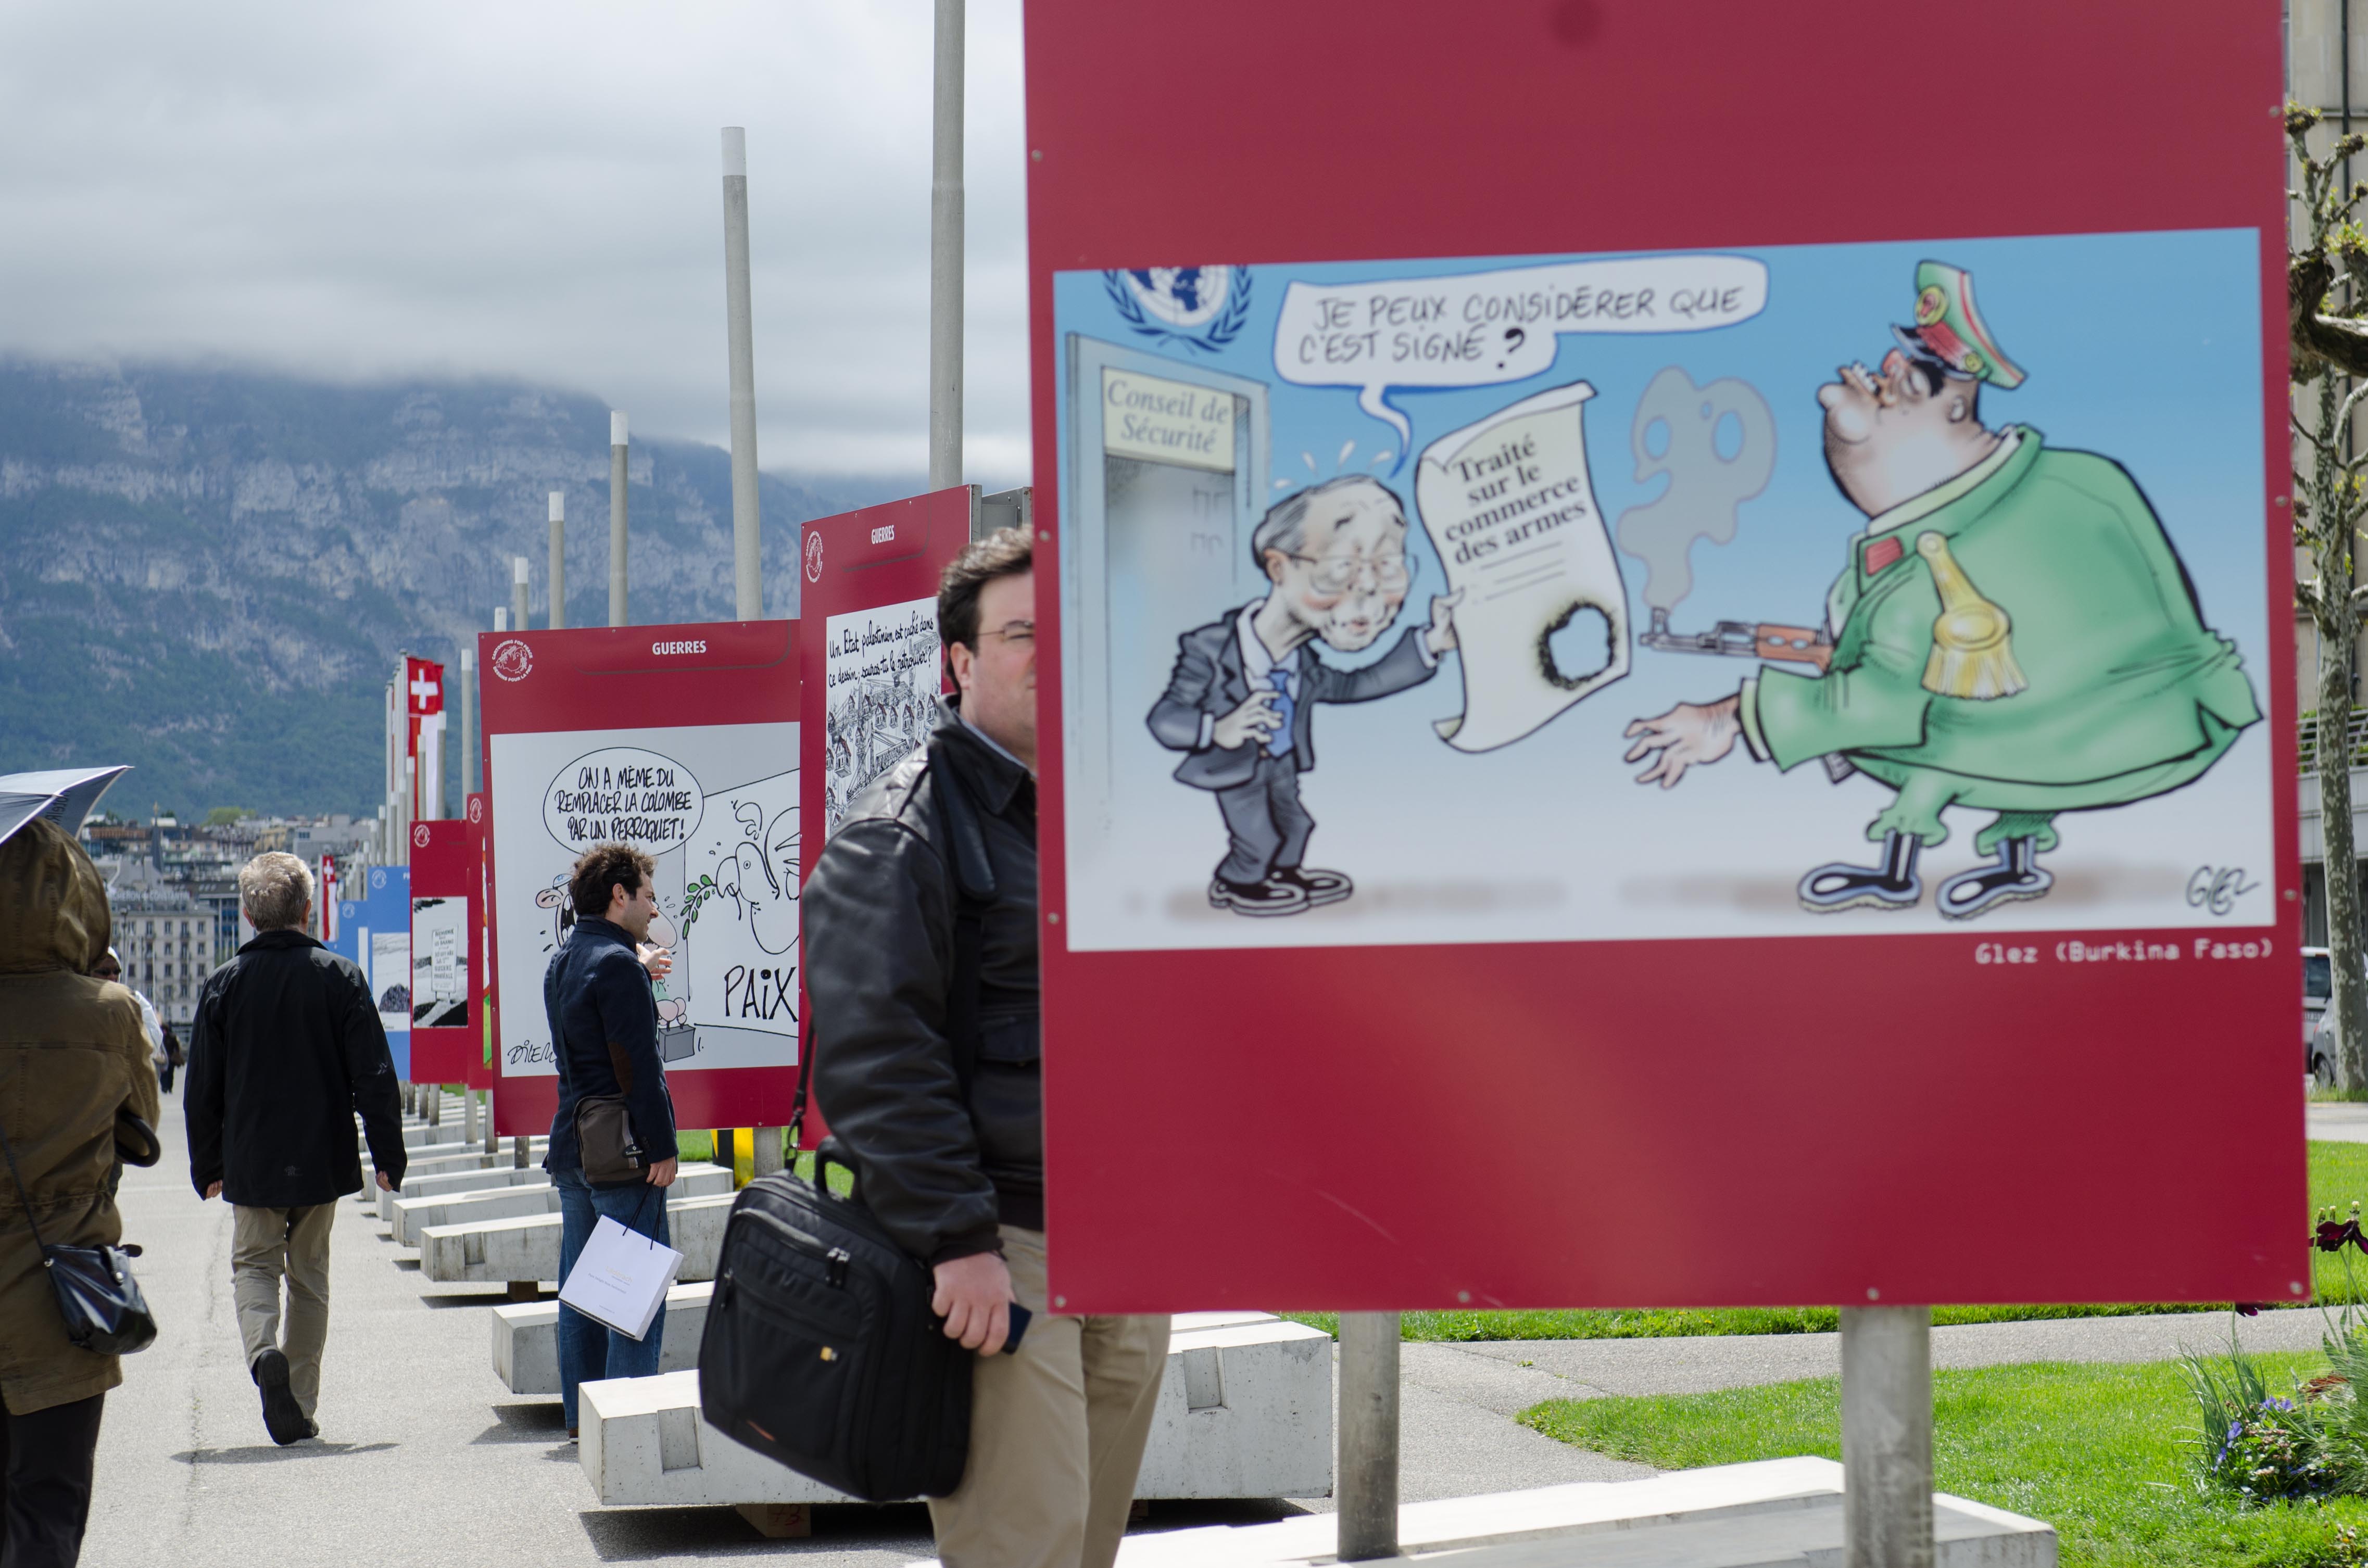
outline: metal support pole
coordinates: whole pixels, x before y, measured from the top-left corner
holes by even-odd
[[[785,1128],[759,1126],[752,1130],[752,1178],[779,1173],[784,1166]]]
[[[1337,1556],[1342,1562],[1398,1555],[1398,1521],[1400,1412],[1400,1315],[1395,1312],[1344,1312],[1339,1315],[1339,1426],[1336,1486],[1338,1527]]]
[[[730,432],[736,618],[745,620],[762,619],[761,545],[756,421],[754,402],[747,180],[744,128],[728,126],[722,131],[727,320],[730,388]]]
[[[443,1090],[441,1084],[429,1084],[421,1087],[425,1099],[427,1124],[431,1127],[440,1127],[440,1117]]]
[[[1925,1306],[1845,1307],[1840,1310],[1842,1448],[1845,1471],[1844,1538],[1846,1568],[1931,1568],[1934,1562],[1931,1374],[1930,1347],[1930,1311]]]
[[[564,540],[564,492],[553,491],[549,494],[549,512],[548,625],[553,630],[566,627]]]
[[[609,521],[609,625],[618,628],[628,624],[628,503],[629,457],[627,417],[623,412],[611,411]]]
[[[480,1138],[477,1094],[464,1085],[462,1089],[462,1099],[464,1144],[474,1146]]]
[[[514,1168],[529,1169],[529,1140],[524,1135],[514,1135],[511,1140]]]
[[[930,244],[929,393],[928,487],[933,491],[962,483],[963,429],[963,350],[965,0],[936,0]]]
[[[482,1152],[489,1159],[498,1155],[498,1135],[495,1130],[495,1119],[494,1114],[494,1091],[489,1087],[485,1092],[485,1103],[483,1128],[483,1140]]]
[[[476,682],[474,648],[463,647],[459,655],[460,676],[461,777],[463,795],[478,791],[480,776],[479,755],[480,743],[474,714]]]
[[[511,615],[512,629],[522,632],[530,626],[529,564],[526,555],[513,557],[513,587]]]

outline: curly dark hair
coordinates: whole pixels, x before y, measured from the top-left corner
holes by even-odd
[[[609,843],[594,846],[575,861],[570,872],[570,895],[577,917],[606,917],[612,886],[623,886],[630,893],[639,892],[655,875],[655,860],[650,855],[624,844]]]
[[[1032,571],[1032,541],[1028,529],[1006,527],[971,542],[943,571],[938,596],[938,625],[943,648],[959,643],[976,649],[980,596],[987,582]]]

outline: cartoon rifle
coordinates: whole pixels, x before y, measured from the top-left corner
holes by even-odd
[[[1717,621],[1710,632],[1677,633],[1668,630],[1668,611],[1655,608],[1649,629],[1639,634],[1640,643],[1654,651],[1704,653],[1812,665],[1822,674],[1827,669],[1833,651],[1830,636],[1824,631],[1771,623],[1753,623],[1727,620]]]

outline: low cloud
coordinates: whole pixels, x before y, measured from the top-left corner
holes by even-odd
[[[719,130],[747,127],[760,457],[766,468],[853,474],[925,467],[931,13],[923,0],[710,6],[423,3],[364,7],[222,1],[197,7],[150,4],[0,8],[0,350],[43,356],[221,358],[345,379],[418,372],[503,375],[585,391],[628,411],[637,433],[727,441]],[[971,0],[968,83],[967,465],[974,480],[1016,483],[1029,471],[1019,0]]]

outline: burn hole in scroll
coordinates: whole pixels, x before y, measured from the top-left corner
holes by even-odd
[[[1578,690],[1609,671],[1617,658],[1613,622],[1601,607],[1577,600],[1539,633],[1538,656],[1541,670],[1549,681],[1564,690]]]

